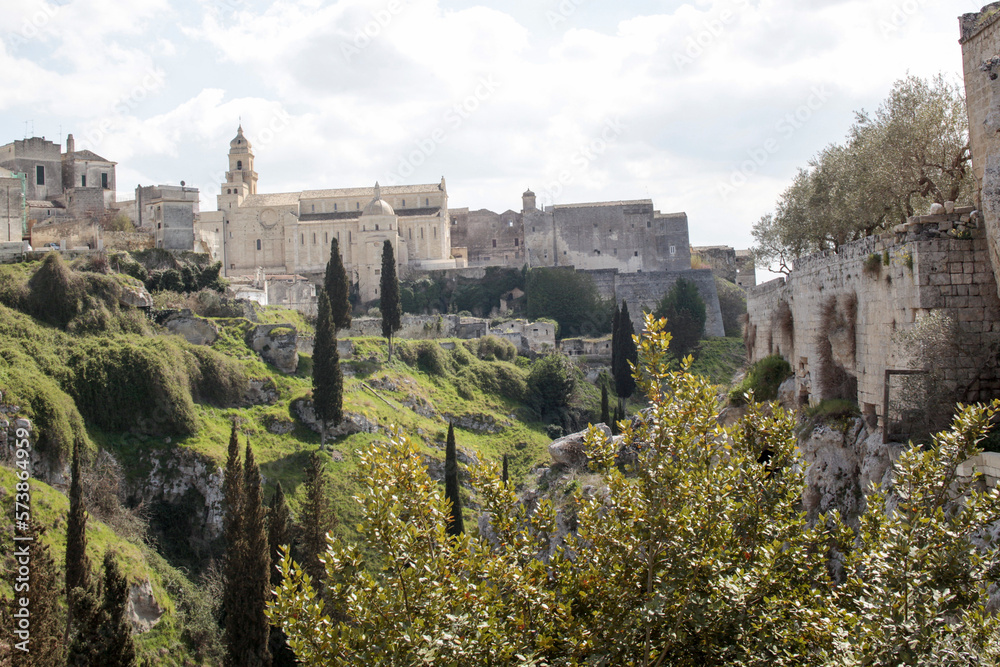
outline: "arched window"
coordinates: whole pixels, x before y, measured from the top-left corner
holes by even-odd
[[[262,249],[261,241],[262,240],[258,239],[256,241],[256,250],[259,251]]]
[[[242,161],[238,160],[237,163],[237,170],[242,170]]]

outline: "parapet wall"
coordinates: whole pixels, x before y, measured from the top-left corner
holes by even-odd
[[[856,380],[857,402],[867,414],[881,415],[886,369],[903,369],[907,351],[894,346],[893,333],[912,328],[918,316],[940,310],[957,322],[963,343],[963,355],[934,361],[960,401],[984,400],[1000,394],[996,363],[1000,326],[1000,301],[985,237],[970,208],[948,214],[912,218],[889,234],[866,239],[798,260],[791,275],[749,289],[746,336],[751,362],[773,353],[782,355],[796,373],[799,397],[813,404],[832,396],[832,387]]]

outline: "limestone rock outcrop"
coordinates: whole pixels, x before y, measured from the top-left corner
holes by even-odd
[[[155,597],[150,580],[146,580],[140,583],[130,584],[129,596],[127,604],[127,613],[136,633],[144,633],[153,628],[159,621],[164,613]]]
[[[326,434],[329,439],[359,433],[378,433],[378,423],[361,414],[344,411],[342,423],[335,427],[327,429]],[[321,432],[319,421],[316,418],[313,401],[309,399],[302,398],[292,402],[292,408],[296,416],[309,428],[317,433]]]
[[[803,494],[803,509],[811,516],[837,509],[852,523],[866,508],[865,496],[873,482],[882,490],[889,490],[891,483],[891,465],[902,449],[901,445],[894,443],[883,444],[881,430],[869,431],[863,419],[855,418],[844,423],[842,428],[827,424],[819,425],[800,441],[799,445],[806,467],[806,487]]]
[[[586,466],[587,460],[586,447],[585,442],[587,431],[585,430],[565,436],[554,441],[548,446],[549,453],[554,463],[574,467]],[[594,428],[601,432],[606,440],[612,437],[611,429],[604,424],[597,424]]]
[[[146,289],[138,286],[134,287],[122,286],[122,290],[118,298],[120,304],[137,308],[151,308],[154,306],[152,297]]]
[[[190,343],[196,345],[210,345],[217,340],[219,333],[217,325],[211,320],[195,316],[189,313],[179,313],[169,317],[163,324],[171,333],[181,336]]]
[[[264,361],[273,365],[282,373],[291,374],[297,370],[298,358],[297,329],[288,324],[272,324],[268,325],[259,325],[251,329],[246,336],[247,345],[260,355]]]

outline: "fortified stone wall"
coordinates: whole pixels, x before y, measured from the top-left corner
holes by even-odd
[[[996,274],[1000,276],[1000,133],[1000,46],[1000,1],[984,6],[980,12],[965,14],[960,17],[960,33],[973,169],[984,218],[991,260]]]
[[[612,270],[586,271],[593,277],[598,290],[602,297],[606,299],[614,298],[616,302],[627,301],[634,328],[637,332],[643,329],[643,311],[653,311],[663,297],[681,277],[695,283],[706,305],[707,316],[705,327],[705,336],[720,337],[725,335],[714,277],[710,269],[632,273],[622,273]]]
[[[957,209],[953,214],[916,217],[882,237],[870,237],[832,251],[815,254],[797,261],[791,274],[748,290],[748,321],[745,334],[751,362],[773,353],[782,355],[795,370],[799,398],[815,404],[856,381],[856,400],[868,416],[881,415],[886,370],[907,368],[903,364],[908,351],[893,344],[893,332],[912,328],[918,316],[940,310],[957,322],[962,354],[928,361],[941,371],[957,402],[983,400],[1000,394],[996,363],[1000,333],[1000,300],[982,229],[971,227],[970,209]]]

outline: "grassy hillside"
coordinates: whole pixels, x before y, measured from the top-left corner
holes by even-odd
[[[148,547],[129,542],[119,537],[107,526],[91,517],[87,523],[88,556],[95,571],[99,568],[105,553],[110,549],[117,553],[120,566],[131,584],[141,584],[148,580],[164,615],[150,631],[136,636],[140,664],[145,657],[158,666],[171,667],[194,664],[216,664],[218,656],[212,649],[218,646],[198,630],[201,623],[193,622],[194,617],[204,619],[210,611],[209,601],[198,594],[195,586],[179,571],[169,566],[165,560]],[[68,499],[63,493],[42,482],[32,479],[30,483],[32,517],[47,530],[44,538],[57,564],[65,564],[66,524],[69,507]],[[0,467],[0,505],[7,520],[13,516],[15,473],[10,468]],[[4,520],[6,529],[0,533],[3,554],[7,556],[13,552],[12,527]],[[5,579],[0,586],[0,595],[8,599],[13,592]],[[61,596],[61,605],[65,610],[65,597]],[[3,569],[8,572],[8,562]]]

